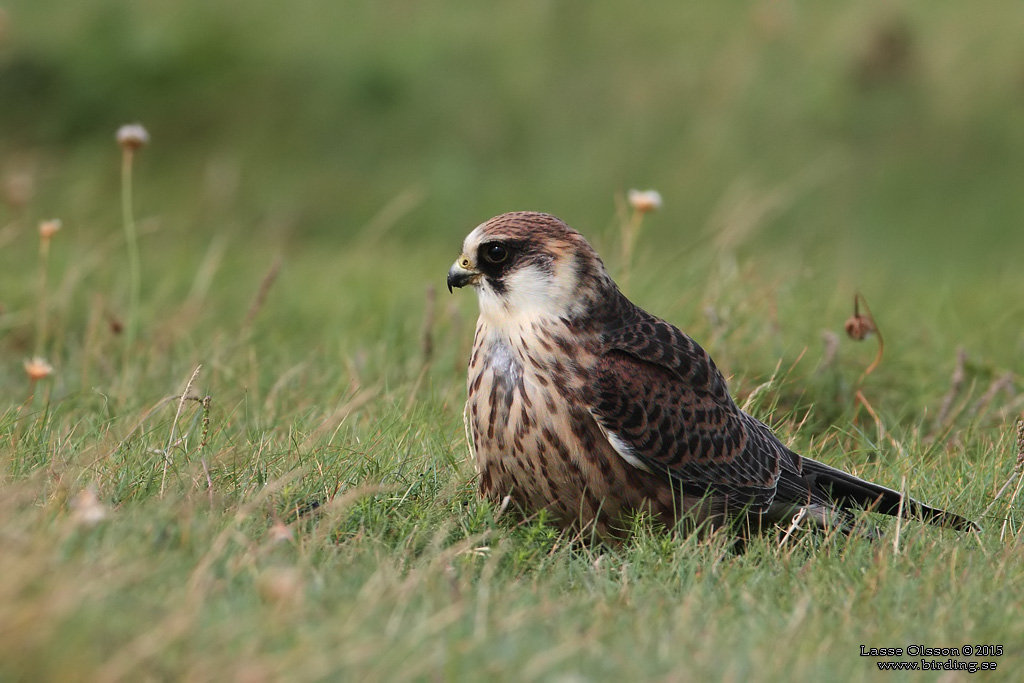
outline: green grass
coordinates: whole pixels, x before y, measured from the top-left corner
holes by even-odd
[[[58,14],[28,0],[9,3],[0,48],[0,176],[29,175],[36,190],[27,205],[0,208],[0,680],[869,680],[878,659],[858,656],[860,647],[1004,645],[993,680],[1011,680],[1023,657],[1021,514],[1014,473],[1024,377],[1022,73],[1018,3],[985,14],[958,3],[911,2],[816,8],[721,3],[683,9],[661,2],[642,12],[612,3],[519,3],[501,8],[447,3],[429,11],[415,3],[290,4],[82,0]],[[591,238],[614,273],[622,272],[615,196],[636,186],[660,189],[666,208],[646,218],[629,282],[632,299],[688,331],[715,355],[737,397],[799,451],[977,519],[986,529],[977,539],[912,523],[886,522],[884,539],[759,539],[738,556],[720,539],[677,538],[643,524],[622,548],[576,547],[540,521],[517,526],[477,499],[464,431],[465,369],[477,307],[469,292],[444,292],[443,279],[466,231],[500,210],[531,208],[557,212]],[[142,277],[137,341],[125,341],[132,286],[120,216],[118,126],[139,118],[154,140],[136,156],[133,183]],[[886,341],[882,364],[859,384],[877,346],[841,334],[856,291],[864,293]],[[38,219],[63,219],[49,251],[44,339],[39,339]],[[909,59],[889,64],[872,44],[893,27],[909,27]],[[31,386],[21,364],[39,346],[55,373]],[[959,348],[967,352],[960,383],[951,383]],[[831,359],[822,332],[840,335]],[[855,398],[858,386],[878,421]]]

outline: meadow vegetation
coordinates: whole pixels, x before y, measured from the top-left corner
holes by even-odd
[[[1021,443],[1016,428],[1024,410],[1024,57],[1020,3],[889,2],[804,6],[781,2],[634,5],[608,2],[286,3],[78,0],[57,12],[34,0],[13,0],[0,7],[0,680],[850,680],[874,679],[878,658],[859,657],[859,647],[1004,645],[988,680],[1012,680],[1024,654]],[[477,499],[462,416],[476,305],[470,292],[444,292],[444,277],[467,231],[493,214],[518,208],[554,212],[589,237],[635,302],[680,326],[709,349],[730,380],[735,397],[796,450],[980,521],[980,536],[885,520],[882,539],[765,536],[737,555],[723,539],[678,538],[639,519],[632,540],[618,548],[575,544],[539,519],[518,524]],[[630,187],[657,187],[665,206],[645,217],[629,264],[621,250]],[[858,291],[869,304],[886,346],[876,368],[877,334],[856,342],[843,331]],[[129,206],[116,128],[138,120],[152,138],[132,159]]]

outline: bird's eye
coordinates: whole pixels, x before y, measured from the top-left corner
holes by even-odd
[[[493,264],[499,264],[505,261],[508,256],[508,250],[502,244],[493,244],[486,247],[484,251],[484,256],[487,261]]]

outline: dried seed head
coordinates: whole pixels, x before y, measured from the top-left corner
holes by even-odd
[[[52,374],[53,368],[45,359],[38,357],[25,360],[24,365],[25,370],[31,381],[36,381],[44,379]]]
[[[1018,454],[1017,461],[1018,467],[1024,465],[1024,419],[1019,419],[1017,423],[1017,440]]]
[[[655,211],[662,207],[662,198],[659,192],[652,190],[642,191],[631,189],[628,193],[628,201],[631,207],[639,213],[643,214]]]
[[[48,240],[54,236],[62,227],[62,222],[58,219],[51,219],[40,222],[39,227],[39,231],[40,237],[44,240]]]
[[[877,331],[875,325],[871,319],[865,316],[857,314],[848,319],[845,324],[845,330],[849,337],[859,341],[864,339],[872,333]]]
[[[145,128],[140,124],[128,124],[120,127],[116,134],[116,138],[119,145],[126,150],[136,150],[148,144],[149,142],[149,135]]]

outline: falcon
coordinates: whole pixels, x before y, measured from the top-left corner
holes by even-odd
[[[648,514],[673,529],[680,520],[703,531],[729,526],[740,536],[786,524],[798,513],[818,527],[853,531],[855,508],[893,516],[902,515],[963,531],[979,528],[964,517],[903,497],[901,493],[802,456],[787,448],[766,425],[740,409],[731,397],[724,378],[706,350],[679,329],[636,306],[621,293],[595,251],[582,235],[554,216],[533,211],[502,214],[476,227],[464,240],[462,252],[447,274],[447,288],[472,286],[478,295],[479,315],[468,371],[468,419],[481,495],[499,505],[513,505],[526,515],[544,512],[557,525],[610,540],[622,539],[633,515]]]

